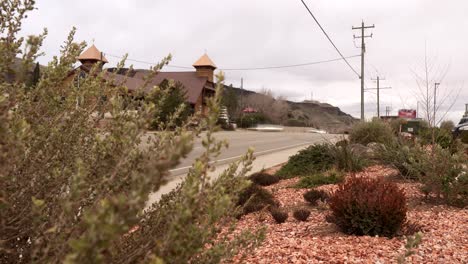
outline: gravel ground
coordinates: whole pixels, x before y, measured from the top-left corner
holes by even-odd
[[[414,233],[410,230],[416,228],[423,233],[422,243],[415,249],[416,253],[407,258],[407,263],[468,263],[468,210],[442,205],[436,205],[425,202],[424,195],[420,192],[418,183],[397,181],[398,185],[403,188],[407,197],[409,210],[407,216],[409,225],[402,229],[403,234],[395,238],[363,236],[352,236],[341,233],[334,224],[326,222],[325,218],[329,211],[325,203],[311,208],[303,199],[302,194],[307,190],[290,188],[299,180],[295,178],[282,181],[266,188],[270,190],[279,201],[289,212],[289,217],[284,224],[276,224],[268,212],[264,211],[258,212],[244,216],[238,224],[238,231],[248,228],[266,227],[266,237],[262,245],[244,259],[237,257],[233,261],[237,263],[396,263],[397,257],[405,252],[406,238],[402,235]],[[367,169],[358,176],[371,177],[388,177],[393,179],[396,172],[392,169],[379,166],[374,166]],[[292,209],[306,206],[313,211],[306,222],[300,222],[292,217]],[[335,185],[325,185],[318,188],[330,191],[334,189]],[[269,170],[273,173],[278,167]]]

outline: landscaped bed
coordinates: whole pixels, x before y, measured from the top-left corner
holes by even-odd
[[[391,238],[374,236],[364,236],[348,235],[340,231],[335,224],[327,222],[326,218],[330,213],[326,202],[313,206],[304,201],[303,195],[308,189],[293,188],[299,181],[299,177],[282,180],[270,186],[262,187],[270,191],[279,204],[289,215],[286,221],[281,224],[276,223],[267,209],[242,216],[237,227],[238,231],[249,229],[255,229],[262,226],[266,228],[266,236],[262,244],[243,259],[240,254],[234,259],[234,263],[396,263],[399,256],[404,255],[406,251],[407,237],[412,235],[419,231],[422,233],[422,242],[414,249],[414,253],[406,258],[407,263],[468,263],[468,211],[464,209],[430,202],[420,190],[421,184],[416,182],[405,181],[397,177],[398,171],[391,168],[379,165],[375,165],[355,174],[359,177],[384,177],[396,183],[404,192],[407,199],[407,222],[395,237]],[[298,208],[307,208],[312,212],[306,221],[298,221],[293,216],[293,211]],[[335,191],[337,184],[317,186],[316,190]],[[273,174],[279,167],[268,169],[267,172]],[[352,174],[348,173],[346,177]]]

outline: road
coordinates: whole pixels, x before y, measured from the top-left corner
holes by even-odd
[[[227,167],[229,163],[236,160],[245,153],[249,146],[255,149],[254,154],[256,158],[253,163],[251,173],[286,162],[290,156],[309,145],[324,142],[334,142],[343,136],[340,135],[281,132],[234,131],[236,132],[220,132],[215,134],[216,139],[228,139],[230,147],[224,150],[217,160],[215,171],[209,173],[210,177],[216,178]],[[147,203],[147,207],[160,199],[161,195],[168,193],[175,188],[178,184],[182,182],[193,161],[203,150],[199,140],[196,140],[193,152],[177,167],[171,171],[172,176],[166,185],[162,186],[158,192],[150,194]]]
[[[221,155],[217,159],[217,164],[227,163],[236,160],[245,153],[249,147],[253,147],[255,152],[254,153],[256,156],[275,152],[290,148],[308,145],[319,142],[326,142],[338,137],[338,135],[303,133],[277,132],[238,131],[223,131],[215,134],[215,138],[222,140],[226,139],[229,143],[229,148],[223,150]],[[204,150],[199,140],[197,140],[193,150],[186,159],[183,160],[180,165],[170,171],[173,176],[181,175],[187,173],[194,159],[200,155]]]

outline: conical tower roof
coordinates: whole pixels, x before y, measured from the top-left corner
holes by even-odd
[[[216,69],[217,68],[216,66],[206,53],[198,59],[193,65],[195,67],[211,67]]]
[[[102,52],[99,51],[94,44],[92,46],[87,49],[81,54],[76,58],[81,61],[85,60],[89,60],[102,61],[103,63],[107,63],[109,61],[103,56]]]

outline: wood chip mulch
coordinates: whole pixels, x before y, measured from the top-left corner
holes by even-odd
[[[293,179],[283,180],[276,184],[267,187],[279,201],[282,207],[289,211],[289,217],[284,224],[277,224],[267,211],[256,212],[242,217],[237,226],[237,230],[256,229],[262,226],[266,227],[266,236],[261,246],[257,248],[245,258],[241,258],[241,253],[234,259],[234,263],[392,263],[397,263],[397,257],[405,252],[406,239],[403,234],[393,238],[364,236],[351,236],[340,232],[334,224],[326,222],[325,217],[330,212],[325,204],[313,207],[309,206],[301,197],[306,190],[291,188],[299,179]],[[418,183],[411,182],[397,181],[399,186],[404,189],[408,202],[408,212],[407,217],[408,223],[402,232],[413,233],[418,230],[423,233],[422,243],[415,249],[416,253],[406,258],[407,263],[468,263],[468,210],[444,205],[436,205],[425,202],[424,196],[420,191]],[[357,176],[374,177],[394,177],[397,171],[381,166],[371,166]],[[312,212],[306,222],[300,222],[292,217],[292,210],[299,207],[308,207]],[[325,185],[317,188],[332,191],[336,185]],[[272,172],[279,168],[273,168]]]

